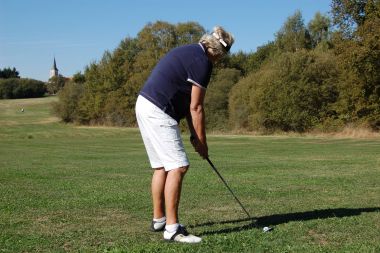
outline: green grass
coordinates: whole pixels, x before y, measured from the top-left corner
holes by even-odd
[[[57,98],[0,100],[0,252],[247,252],[380,252],[380,139],[371,139],[299,137],[209,136],[210,158],[256,221],[250,222],[209,166],[194,153],[186,140],[186,146],[192,166],[185,179],[180,211],[181,223],[186,224],[191,232],[204,237],[200,245],[185,245],[163,242],[161,233],[152,233],[148,230],[151,217],[150,184],[151,173],[141,138],[137,129],[117,128],[89,128],[63,124],[50,114],[50,103]],[[274,231],[267,233],[262,233],[262,226],[274,226]]]

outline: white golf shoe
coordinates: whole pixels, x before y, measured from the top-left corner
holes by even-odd
[[[166,230],[164,232],[164,238],[165,240],[178,242],[185,243],[200,243],[202,240],[202,238],[189,234],[186,230],[184,226],[180,225],[179,224],[177,231],[170,233]]]
[[[165,229],[166,221],[166,220],[162,222],[154,221],[152,221],[151,226],[151,231],[156,232],[163,231]]]

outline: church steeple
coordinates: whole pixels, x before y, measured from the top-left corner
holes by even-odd
[[[58,76],[58,69],[56,65],[56,61],[54,56],[54,60],[52,68],[50,71],[50,78]]]
[[[57,71],[58,71],[57,67],[56,66],[56,61],[54,56],[54,58],[53,69]]]

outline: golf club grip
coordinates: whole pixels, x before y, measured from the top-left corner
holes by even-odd
[[[242,204],[236,196],[228,185],[227,183],[222,176],[218,171],[209,158],[207,157],[206,159],[214,171],[222,181],[229,191],[233,196],[240,206],[251,220],[251,217],[247,210],[246,210]]]

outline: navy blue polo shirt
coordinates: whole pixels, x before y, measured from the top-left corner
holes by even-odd
[[[212,63],[208,58],[201,44],[192,44],[188,45],[182,46],[173,49],[166,54],[158,63],[153,70],[150,76],[140,91],[140,95],[147,99],[173,118],[178,122],[188,114],[191,100],[191,93],[192,85],[196,85],[204,89],[206,89],[209,82],[212,70]]]

